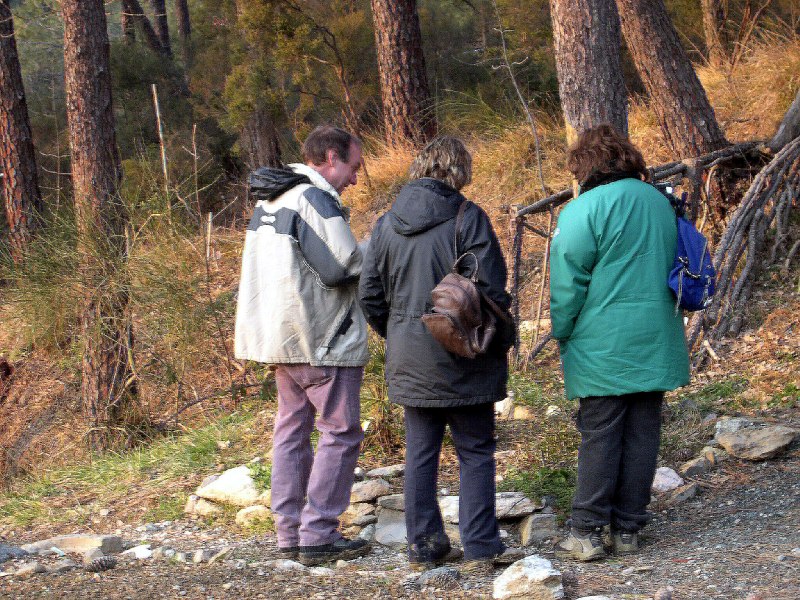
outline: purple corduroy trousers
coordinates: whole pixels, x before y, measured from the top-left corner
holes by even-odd
[[[280,364],[275,371],[278,394],[278,412],[274,426],[271,505],[274,516],[279,547],[327,545],[340,538],[338,517],[348,506],[355,468],[363,435],[360,423],[360,390],[363,374],[363,367],[312,366],[308,364]],[[314,454],[310,438],[315,422],[320,434]]]

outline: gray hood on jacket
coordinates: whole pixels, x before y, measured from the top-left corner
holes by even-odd
[[[412,182],[403,187],[389,212],[392,227],[399,234],[405,236],[411,236],[428,230],[444,222],[456,217],[459,205],[465,199],[460,193],[439,180],[428,178],[423,178]]]

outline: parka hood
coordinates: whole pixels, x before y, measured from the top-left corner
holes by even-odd
[[[289,168],[283,168],[261,167],[252,172],[249,177],[250,192],[254,199],[268,202],[273,200],[285,192],[300,184],[311,184],[311,181],[307,175],[302,173],[298,173]]]
[[[457,216],[458,208],[464,198],[459,192],[439,180],[430,178],[423,178],[411,182],[404,186],[399,193],[388,214],[393,228],[399,235],[409,236],[418,234]]]

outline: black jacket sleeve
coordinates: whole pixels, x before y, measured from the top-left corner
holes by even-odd
[[[377,265],[378,250],[380,243],[380,231],[385,217],[381,217],[376,225],[365,257],[359,284],[359,302],[367,321],[381,337],[386,337],[389,312],[389,308],[381,275]]]

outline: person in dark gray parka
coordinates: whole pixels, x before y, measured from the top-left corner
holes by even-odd
[[[438,460],[446,424],[450,426],[459,459],[461,481],[459,519],[465,558],[500,561],[509,554],[500,541],[495,514],[494,403],[506,397],[507,353],[513,332],[499,331],[487,353],[470,360],[447,352],[431,335],[420,318],[431,309],[431,291],[451,269],[456,257],[454,246],[456,215],[465,197],[457,191],[471,180],[471,157],[461,141],[445,136],[430,142],[411,167],[412,181],[403,187],[389,211],[378,220],[364,261],[358,300],[369,323],[386,341],[386,375],[390,400],[405,407],[406,459],[405,500],[409,561],[418,564],[436,563],[453,557],[436,499]],[[505,310],[511,302],[505,288],[507,272],[501,249],[486,212],[472,202],[466,207],[458,240],[458,254],[473,253],[462,261],[467,274],[471,274],[477,261],[479,289]]]

